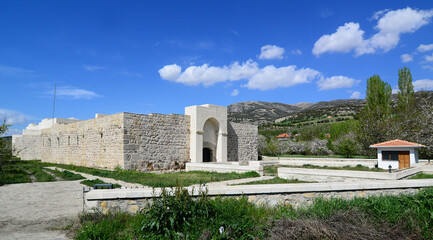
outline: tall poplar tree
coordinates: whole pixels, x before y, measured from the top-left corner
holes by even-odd
[[[398,70],[398,77],[399,75],[398,84],[399,89],[398,96],[398,102],[397,106],[399,113],[403,114],[407,114],[413,109],[414,105],[414,88],[412,82],[412,76],[410,71],[408,68],[404,67],[404,68]]]
[[[378,75],[374,75],[367,80],[366,103],[365,107],[361,111],[359,115],[359,124],[356,132],[358,141],[362,144],[365,150],[367,150],[370,155],[374,151],[368,151],[370,145],[376,143],[388,140],[387,126],[392,115],[391,108],[391,101],[392,89],[390,85],[382,80]]]

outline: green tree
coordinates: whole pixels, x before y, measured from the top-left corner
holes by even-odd
[[[414,105],[414,88],[412,82],[412,76],[410,71],[408,68],[404,67],[403,69],[399,69],[398,72],[399,79],[398,80],[399,91],[398,94],[398,105],[397,103],[398,112],[402,114],[407,114],[413,109]]]
[[[405,67],[398,70],[398,74],[399,78],[398,81],[399,91],[397,95],[397,101],[396,114],[388,128],[389,137],[409,140],[413,137],[415,132],[419,130],[419,124],[417,123],[417,119],[420,115],[420,111],[415,104],[414,89],[412,82],[412,78],[410,70]]]
[[[9,139],[1,138],[0,139],[0,169],[1,171],[2,167],[6,161],[11,159],[12,155],[12,151],[11,142]],[[4,135],[7,131],[10,125],[6,124],[6,120],[5,118],[3,124],[0,125],[0,136]]]
[[[359,123],[356,131],[357,139],[366,151],[364,154],[370,155],[372,150],[369,150],[369,145],[387,140],[388,136],[387,128],[392,114],[391,107],[391,100],[392,90],[390,85],[382,80],[378,75],[374,75],[367,80],[366,103],[365,107],[361,111],[359,115]]]
[[[336,146],[337,152],[337,153],[344,156],[349,158],[353,157],[356,153],[356,143],[352,140],[348,139],[344,139]]]
[[[365,109],[369,115],[377,119],[385,119],[391,117],[391,100],[392,90],[391,86],[387,83],[381,80],[381,79],[378,75],[374,75],[367,80],[366,103]]]

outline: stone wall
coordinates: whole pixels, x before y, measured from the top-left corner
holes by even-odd
[[[257,126],[253,125],[243,124],[228,122],[228,134],[227,147],[228,161],[239,161],[239,164],[244,165],[248,165],[248,161],[254,161],[258,159],[258,130]]]
[[[339,198],[349,200],[358,197],[364,197],[386,195],[414,194],[418,193],[421,188],[407,188],[403,189],[394,189],[372,190],[347,191],[323,192],[317,192],[270,194],[259,194],[245,195],[223,196],[227,197],[237,198],[244,197],[248,198],[248,201],[260,206],[266,205],[271,206],[283,205],[296,207],[301,207],[313,203],[315,198],[323,198],[327,199],[332,198]],[[86,203],[87,209],[95,208],[105,213],[112,211],[119,211],[135,213],[148,206],[152,203],[152,198],[142,198],[138,199],[112,199],[92,201],[87,201]]]
[[[118,166],[124,167],[123,130],[123,124],[124,112],[95,119],[66,124],[56,124],[50,128],[42,130],[42,150],[41,157],[42,161],[56,163],[69,164],[99,168],[104,168],[113,169]]]
[[[170,114],[171,115],[153,114],[145,115],[129,113],[125,113],[124,122],[124,143],[125,165],[125,169],[135,169],[141,171],[166,170],[181,169],[185,168],[185,163],[189,161],[189,136],[190,116]]]
[[[13,149],[14,155],[21,158],[23,160],[40,160],[41,158],[42,143],[40,135],[13,135],[13,141],[12,139]]]

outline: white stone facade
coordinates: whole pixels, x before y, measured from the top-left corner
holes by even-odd
[[[23,135],[13,135],[13,142],[16,155],[24,160],[40,159],[46,162],[61,163],[92,167],[112,169],[117,167],[142,171],[178,169],[184,169],[187,162],[202,163],[204,153],[206,161],[224,163],[228,161],[235,161],[242,165],[247,165],[249,161],[257,160],[257,126],[233,123],[227,122],[227,108],[212,105],[191,106],[185,109],[185,115],[169,114],[148,114],[120,113],[112,115],[97,114],[95,119],[86,120],[64,119],[43,119],[39,125],[31,124],[23,131]]]
[[[412,166],[416,163],[418,163],[418,149],[414,148],[406,147],[401,147],[397,148],[393,147],[395,148],[379,148],[377,149],[378,163],[378,168],[384,169],[388,169],[390,165],[392,170],[393,169],[399,169],[399,161],[397,160],[383,160],[382,153],[384,151],[391,151],[395,152],[402,151],[407,151],[409,152],[410,160],[410,166]]]

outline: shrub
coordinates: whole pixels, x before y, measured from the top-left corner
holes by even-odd
[[[347,139],[343,139],[345,140],[340,141],[338,145],[336,146],[337,150],[337,153],[344,156],[349,158],[354,156],[356,153],[356,144],[354,141]]]
[[[206,191],[202,191],[198,197],[194,198],[189,194],[187,189],[176,187],[172,195],[165,189],[163,189],[160,197],[153,200],[152,205],[142,211],[144,215],[141,230],[146,239],[151,237],[154,238],[177,239],[211,239],[254,239],[255,236],[260,236],[263,234],[257,226],[266,224],[269,213],[263,208],[258,208],[243,197],[239,199],[231,198],[221,198],[211,199],[207,196]],[[149,233],[149,237],[145,236]]]

